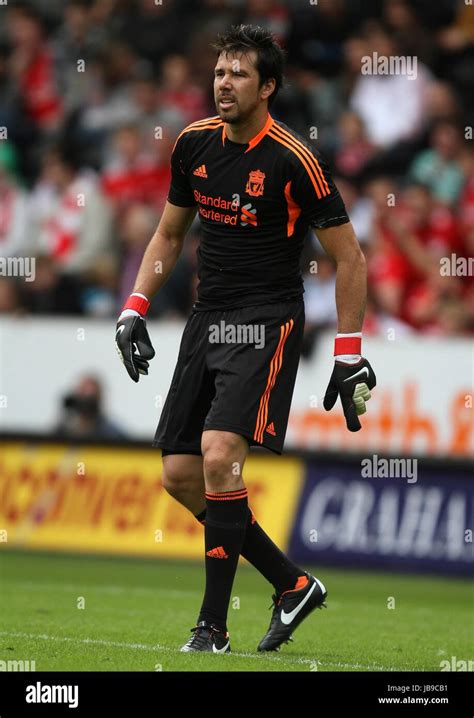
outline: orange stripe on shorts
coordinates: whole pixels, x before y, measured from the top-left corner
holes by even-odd
[[[276,350],[271,360],[270,365],[266,388],[261,396],[253,439],[259,443],[263,443],[263,434],[268,417],[268,407],[270,394],[275,384],[277,377],[282,365],[283,357],[283,350],[287,339],[294,325],[293,319],[280,326],[280,339]]]

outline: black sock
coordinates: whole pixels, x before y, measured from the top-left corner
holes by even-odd
[[[206,584],[205,593],[198,621],[206,620],[225,632],[228,608],[232,588],[247,525],[248,509],[247,488],[234,491],[229,491],[216,493],[206,492],[205,550]]]
[[[275,588],[278,593],[294,588],[299,577],[303,575],[303,571],[285,555],[263,530],[256,520],[249,506],[248,508],[246,533],[240,554],[253,565]],[[195,517],[206,526],[206,509]]]

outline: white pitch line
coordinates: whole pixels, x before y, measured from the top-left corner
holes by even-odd
[[[16,632],[0,631],[0,635],[11,637],[16,637],[31,640],[48,640],[86,644],[99,645],[140,650],[165,650],[167,648],[158,644],[154,645],[150,645],[138,643],[130,643],[97,639],[83,638],[83,639],[71,637],[53,636],[45,634],[32,634],[20,632]]]
[[[47,640],[63,642],[68,642],[89,645],[101,645],[107,647],[113,647],[126,648],[134,650],[155,651],[160,651],[174,654],[181,651],[169,647],[158,644],[153,645],[137,643],[131,643],[98,639],[55,636],[44,634],[33,634],[18,632],[0,631],[0,636],[24,638],[30,640]],[[262,660],[268,659],[274,662],[279,662],[285,664],[315,665],[323,667],[331,667],[346,668],[356,670],[395,671],[401,669],[393,667],[387,667],[376,665],[349,664],[340,662],[322,662],[318,660],[292,657],[287,658],[265,654],[258,654],[238,652],[232,652],[228,654],[232,657]]]

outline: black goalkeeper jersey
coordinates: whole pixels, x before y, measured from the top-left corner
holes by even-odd
[[[175,205],[185,207],[197,205],[202,229],[202,236],[198,252],[198,297],[194,306],[196,310],[224,309],[291,300],[302,296],[304,292],[300,264],[303,243],[309,227],[322,228],[348,223],[349,219],[343,202],[321,155],[302,137],[268,115],[265,126],[248,144],[238,144],[230,141],[225,132],[225,124],[218,116],[198,121],[185,128],[176,141],[171,158],[172,178],[168,201]]]

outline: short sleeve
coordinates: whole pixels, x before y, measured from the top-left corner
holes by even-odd
[[[184,153],[186,145],[186,135],[181,135],[178,139],[174,146],[171,158],[171,181],[169,193],[167,199],[171,204],[183,207],[190,207],[196,204],[192,189],[186,171],[186,163]]]
[[[318,229],[344,224],[350,221],[342,198],[332,178],[326,161],[320,152],[306,146],[306,151],[301,151],[294,155],[293,176],[291,184],[291,195],[295,201],[301,208],[303,216],[311,227]]]

